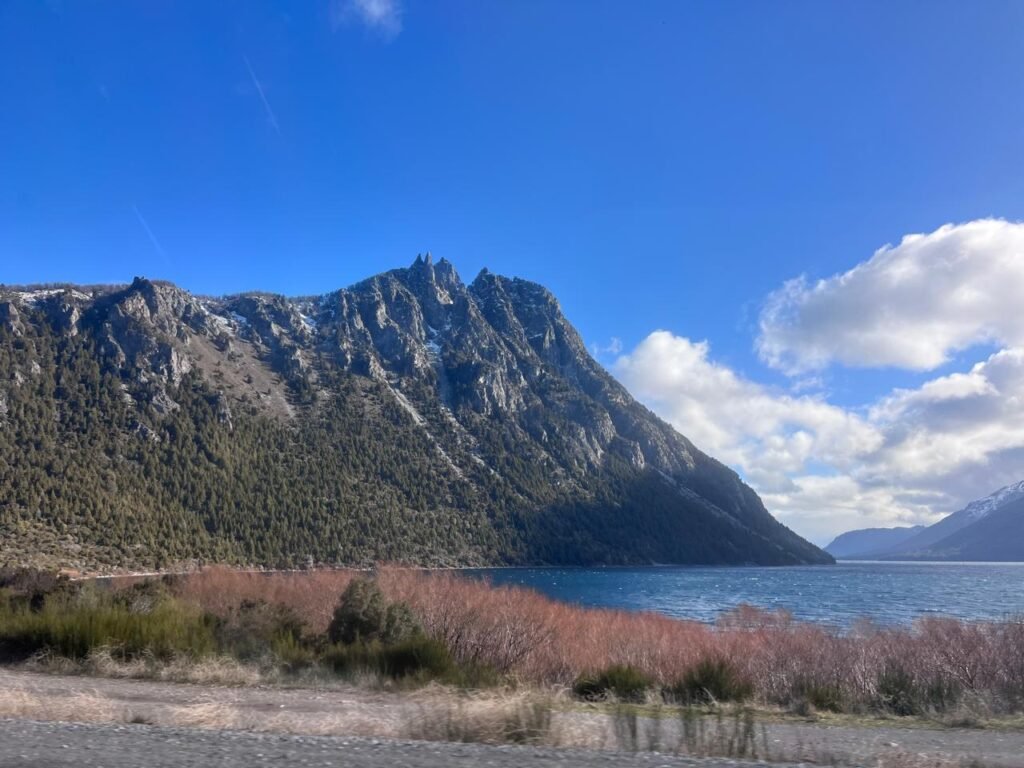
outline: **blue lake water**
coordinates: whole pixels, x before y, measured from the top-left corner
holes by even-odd
[[[833,566],[780,567],[685,567],[473,569],[467,574],[489,579],[494,583],[529,587],[558,600],[593,606],[660,612],[673,617],[713,622],[721,612],[745,603],[769,609],[787,608],[798,619],[848,626],[862,616],[883,624],[906,624],[921,616],[945,615],[968,619],[994,619],[1024,615],[1024,564],[842,562]]]

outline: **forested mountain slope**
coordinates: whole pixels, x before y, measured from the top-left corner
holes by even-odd
[[[332,293],[299,300],[261,293],[215,298],[196,297],[172,285],[139,278],[127,286],[0,289],[0,563],[26,562],[89,569],[112,566],[142,568],[201,561],[288,566],[316,563],[366,564],[383,559],[430,565],[553,563],[830,563],[831,558],[778,523],[736,474],[702,452],[637,402],[592,359],[552,295],[540,285],[483,272],[466,286],[449,263],[427,258]]]

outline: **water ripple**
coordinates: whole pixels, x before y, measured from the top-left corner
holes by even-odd
[[[657,611],[673,617],[713,622],[721,612],[745,603],[771,609],[784,608],[801,620],[848,626],[861,617],[883,625],[905,624],[920,616],[946,615],[967,619],[997,619],[1024,614],[1024,564],[960,563],[894,563],[844,562],[837,565],[776,568],[690,567],[473,569],[467,574],[487,578],[495,583],[526,586],[559,600],[590,606]]]

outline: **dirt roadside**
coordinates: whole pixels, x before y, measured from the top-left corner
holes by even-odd
[[[162,682],[55,675],[0,669],[0,718],[19,720],[155,725],[164,727],[303,736],[443,741],[495,741],[513,725],[523,740],[561,747],[609,750],[637,748],[679,752],[696,757],[744,757],[777,762],[909,768],[951,768],[981,766],[988,768],[1024,768],[1024,730],[909,727],[886,724],[857,725],[705,718],[683,721],[639,716],[624,720],[599,711],[559,710],[545,717],[528,694],[486,694],[470,698],[434,688],[408,693],[386,693],[354,688],[215,687]]]

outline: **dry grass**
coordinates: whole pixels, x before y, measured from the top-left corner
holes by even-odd
[[[214,699],[193,701],[186,704],[127,703],[95,694],[78,692],[59,697],[30,691],[22,688],[10,688],[0,692],[0,717],[83,723],[138,723],[171,727],[185,727],[209,730],[238,730],[309,735],[334,735],[400,737],[404,732],[388,722],[356,711],[333,713],[282,713],[261,711],[228,701]]]
[[[753,720],[750,712],[741,709],[709,718],[684,709],[642,714],[636,707],[618,707],[607,713],[583,713],[567,707],[564,699],[535,691],[507,691],[467,695],[436,687],[395,699],[392,703],[351,701],[345,706],[280,711],[263,700],[255,703],[216,689],[185,702],[175,700],[165,703],[128,694],[121,699],[94,691],[44,692],[11,685],[0,690],[0,717],[87,723],[129,723],[214,730],[234,730],[301,735],[346,736],[496,744],[518,744],[583,749],[649,751],[698,757],[714,757],[884,768],[981,768],[981,763],[887,750],[871,755],[844,755],[828,751],[827,732],[822,731],[822,743],[812,746],[772,744],[767,732]]]
[[[166,661],[147,656],[126,660],[119,658],[110,648],[102,647],[91,652],[84,661],[76,663],[60,657],[41,655],[32,659],[28,666],[39,671],[57,672],[67,674],[80,674],[119,679],[145,679],[203,685],[234,686],[257,685],[276,681],[276,676],[253,665],[244,664],[233,658],[224,656],[211,656],[199,658],[178,656]]]
[[[571,741],[565,723],[555,717],[555,696],[535,691],[507,691],[499,693],[453,695],[451,691],[443,689],[428,689],[410,697],[411,706],[404,717],[403,730],[405,737],[417,740],[501,744],[515,743],[560,746],[592,746],[578,735]]]
[[[8,687],[0,692],[0,717],[71,722],[94,723],[129,722],[130,714],[119,704],[97,694],[75,692],[58,698],[42,696],[22,688]]]

